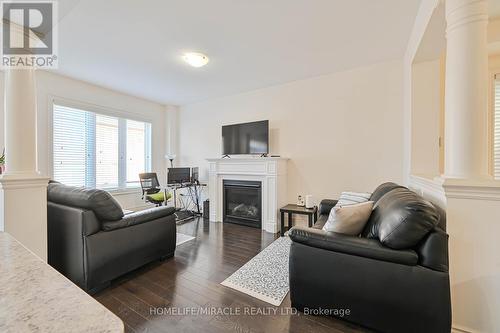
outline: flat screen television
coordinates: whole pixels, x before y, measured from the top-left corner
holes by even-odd
[[[260,121],[222,126],[222,149],[223,155],[254,154],[269,154],[269,120],[264,121]]]

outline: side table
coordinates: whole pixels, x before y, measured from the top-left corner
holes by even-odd
[[[288,229],[290,229],[292,225],[292,214],[307,215],[308,217],[308,227],[312,227],[317,220],[317,210],[318,212],[317,206],[311,208],[307,208],[293,204],[288,204],[280,209],[281,217],[281,221],[280,235],[283,236],[285,231],[285,213],[289,214],[288,215]]]

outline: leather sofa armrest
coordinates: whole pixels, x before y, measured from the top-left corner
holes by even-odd
[[[89,236],[95,235],[101,231],[101,224],[92,210],[87,210],[63,205],[47,201],[47,221],[48,263],[79,286],[85,289],[85,264],[83,256],[85,252],[85,239]]]
[[[414,250],[395,250],[385,247],[377,240],[350,236],[316,229],[301,227],[293,227],[289,232],[289,236],[293,242],[300,243],[309,246],[335,252],[388,262],[413,266],[418,264],[418,256]]]
[[[330,212],[333,207],[337,204],[338,200],[325,199],[321,201],[319,207],[319,214],[322,215],[329,215]]]
[[[426,236],[417,247],[416,250],[418,252],[420,265],[441,272],[448,272],[449,270],[448,245],[449,235],[437,226],[433,231]]]
[[[148,222],[164,217],[171,215],[175,213],[175,207],[156,207],[150,209],[139,211],[129,214],[125,215],[121,220],[113,221],[107,221],[102,223],[102,227],[104,231],[109,231],[117,229],[125,228],[130,226]]]

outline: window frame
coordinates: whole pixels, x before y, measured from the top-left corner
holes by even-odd
[[[125,131],[119,129],[118,148],[119,153],[118,182],[118,187],[103,188],[105,191],[116,193],[135,192],[141,187],[138,181],[136,186],[130,184],[134,182],[127,182],[126,167],[126,148],[127,144],[126,135],[126,120],[141,122],[148,124],[149,135],[145,135],[145,172],[151,172],[153,163],[152,159],[153,145],[152,147],[153,128],[153,123],[152,119],[146,116],[132,112],[108,107],[104,107],[89,103],[62,98],[55,96],[49,96],[49,101],[48,134],[49,143],[48,148],[48,165],[50,172],[50,177],[54,179],[54,130],[53,126],[54,118],[54,109],[56,105],[80,110],[105,116],[114,117],[118,119],[119,127],[122,126]],[[97,189],[94,178],[94,184],[88,184],[84,185]],[[95,172],[95,162],[93,168]],[[93,160],[95,161],[95,155]]]
[[[489,142],[488,146],[489,154],[489,174],[494,178],[492,179],[500,180],[500,177],[496,177],[497,173],[497,170],[495,170],[495,119],[496,109],[495,111],[496,101],[495,99],[496,95],[496,85],[497,81],[500,82],[500,68],[495,68],[490,70],[490,86],[489,105],[488,128],[489,133],[488,134]],[[500,175],[500,170],[498,172]]]

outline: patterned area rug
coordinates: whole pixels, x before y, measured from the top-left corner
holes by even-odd
[[[289,270],[288,263],[291,241],[288,237],[280,237],[225,280],[221,284],[276,306],[280,305],[287,294],[289,290]]]
[[[193,239],[195,239],[195,237],[187,235],[181,233],[177,233],[176,238],[176,246],[177,246],[184,243],[189,241]]]

